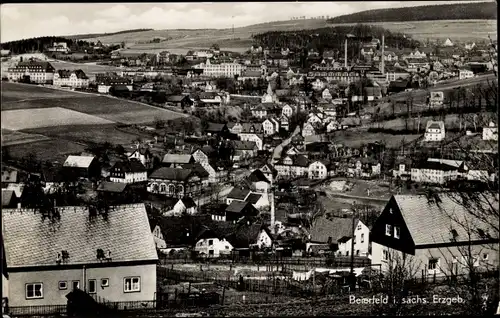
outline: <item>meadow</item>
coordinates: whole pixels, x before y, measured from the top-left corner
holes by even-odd
[[[29,154],[35,154],[37,159],[43,162],[47,161],[63,163],[69,154],[78,154],[84,151],[87,146],[63,139],[51,139],[49,140],[21,144],[13,146],[4,146],[1,148],[7,148],[11,158],[19,160],[25,157]]]
[[[313,29],[341,25],[353,25],[357,24],[328,24],[326,20],[316,19],[299,20],[278,21],[234,28],[234,34],[232,29],[180,30],[157,30],[119,34],[88,39],[86,41],[95,41],[99,40],[103,43],[118,43],[125,42],[128,49],[132,52],[148,52],[155,53],[165,49],[176,54],[185,54],[188,49],[206,48],[213,44],[219,44],[221,49],[238,52],[247,51],[252,44],[252,34],[256,34],[271,31],[291,31],[303,29]],[[387,22],[368,23],[372,25],[382,26],[392,32],[400,32],[422,41],[439,39],[444,40],[449,37],[454,41],[477,41],[483,39],[488,39],[488,34],[496,39],[497,25],[497,20],[443,20],[437,21]],[[158,43],[148,43],[156,37],[166,39]]]
[[[34,128],[48,127],[64,125],[89,124],[108,124],[113,122],[99,117],[59,107],[53,107],[49,108],[25,109],[10,110],[1,112],[1,123],[3,128],[14,130],[20,130]]]
[[[388,148],[396,148],[400,147],[402,142],[407,143],[411,142],[419,138],[423,135],[423,130],[421,134],[409,134],[395,135],[384,133],[374,133],[368,132],[364,129],[358,129],[354,130],[344,130],[336,131],[330,134],[330,140],[334,143],[341,143],[349,147],[360,147],[369,143],[380,142],[384,142]]]
[[[37,142],[51,139],[47,137],[39,134],[24,133],[17,131],[1,128],[1,136],[2,146],[6,146],[17,145],[26,143]]]

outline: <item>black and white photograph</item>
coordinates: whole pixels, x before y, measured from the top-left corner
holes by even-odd
[[[499,206],[497,0],[456,1],[134,2],[80,3],[1,3],[0,8],[1,83],[1,217],[2,318],[57,318],[257,317],[458,315],[486,317],[500,314],[500,219]]]

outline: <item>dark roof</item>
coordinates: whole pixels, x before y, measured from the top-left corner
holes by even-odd
[[[69,78],[73,72],[79,79],[88,79],[88,78],[84,72],[83,70],[79,69],[77,70],[72,70],[74,71],[66,70],[57,70],[57,74],[58,73],[60,78]]]
[[[190,98],[188,96],[182,95],[170,95],[172,96],[167,96],[166,101],[169,102],[180,102],[186,98]]]
[[[211,175],[208,172],[200,163],[196,162],[195,163],[183,164],[182,167],[183,169],[187,169],[192,170],[192,171],[197,173],[201,178],[207,178]]]
[[[328,219],[324,217],[321,217],[315,221],[310,231],[311,239],[312,242],[327,243],[330,237],[332,238],[331,243],[337,243],[338,239],[343,237],[352,235],[352,219],[348,218],[340,218],[336,217],[331,219]]]
[[[252,141],[248,141],[234,140],[232,143],[235,150],[252,150],[256,149],[257,146],[256,143]]]
[[[214,133],[218,132],[222,132],[225,126],[226,126],[225,124],[215,123],[209,123],[208,126],[205,131],[208,132],[214,132]]]
[[[241,200],[245,200],[245,199],[249,194],[251,192],[250,189],[246,188],[244,188],[234,187],[231,191],[227,196],[227,198],[232,199]]]
[[[243,201],[233,200],[230,205],[226,208],[226,212],[240,213],[244,211],[243,210],[249,206],[254,209],[255,209],[249,202]]]
[[[175,180],[180,181],[184,181],[187,179],[192,175],[193,171],[189,169],[175,168],[162,167],[154,171],[150,176],[150,178],[154,179]]]
[[[100,262],[96,257],[97,250],[101,249],[106,253],[111,252],[112,262],[139,261],[149,261],[156,262],[158,258],[144,203],[118,206],[109,211],[106,218],[99,216],[90,219],[87,207],[59,207],[60,218],[49,222],[43,220],[39,213],[19,212],[12,210],[4,209],[2,213],[3,239],[9,268],[32,266],[56,265],[56,256],[63,250],[69,252],[69,264],[95,264]]]
[[[118,193],[122,193],[125,189],[127,185],[126,183],[104,181],[100,183],[96,191],[109,192]]]
[[[113,168],[119,168],[121,171],[126,172],[130,172],[134,173],[139,172],[143,172],[147,171],[147,170],[139,160],[135,159],[130,159],[132,160],[124,161],[120,161],[114,164]]]
[[[262,194],[256,193],[251,193],[246,200],[246,202],[248,202],[252,204],[256,204],[260,199],[262,196]]]
[[[259,182],[263,182],[270,183],[270,182],[266,177],[262,171],[258,169],[255,169],[247,178],[247,180],[252,183]]]
[[[188,154],[165,154],[163,158],[162,163],[169,163],[186,164],[191,163],[193,160],[192,155]]]
[[[194,245],[196,237],[201,231],[205,229],[205,224],[209,224],[211,219],[211,215],[198,215],[200,216],[180,217],[159,217],[157,221],[161,228],[164,239],[167,244],[171,246],[177,246]]]

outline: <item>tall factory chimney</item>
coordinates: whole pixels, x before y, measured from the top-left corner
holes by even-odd
[[[382,74],[385,74],[385,58],[384,54],[385,44],[385,37],[386,36],[382,35],[382,45],[381,43],[382,48],[381,65],[381,70]]]
[[[348,41],[346,36],[345,43],[345,61],[344,66],[347,70],[347,56],[348,52],[347,49]]]
[[[268,195],[270,206],[270,228],[271,233],[275,234],[275,203],[274,190],[272,177],[271,175],[271,179],[270,190]]]

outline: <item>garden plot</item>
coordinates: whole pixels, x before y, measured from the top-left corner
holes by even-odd
[[[105,119],[71,110],[58,107],[54,107],[50,108],[23,109],[4,111],[0,112],[2,116],[1,121],[2,128],[18,131],[18,130],[66,125],[73,125],[112,124],[113,122]]]

